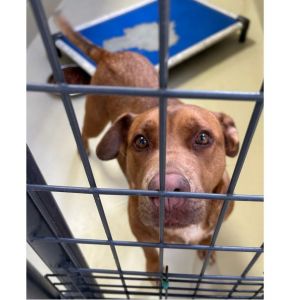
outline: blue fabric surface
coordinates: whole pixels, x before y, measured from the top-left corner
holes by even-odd
[[[239,21],[193,0],[171,0],[170,21],[175,21],[175,30],[179,38],[178,42],[173,46],[169,48],[169,56],[172,57],[186,49],[214,34],[228,27]],[[142,23],[147,23],[158,22],[158,1],[154,2],[114,18],[87,28],[80,31],[80,33],[97,45],[102,46],[104,40],[110,39],[114,37],[120,37],[124,35],[124,29],[135,26]],[[135,51],[145,56],[155,65],[159,63],[159,55],[158,51],[148,51],[135,48],[128,48],[128,50]],[[79,50],[64,38],[63,39],[66,43],[95,65],[95,63]]]

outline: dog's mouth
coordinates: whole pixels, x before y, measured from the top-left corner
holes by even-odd
[[[177,198],[172,195],[171,197],[165,197],[163,201],[164,205],[164,226],[171,228],[179,228],[198,223],[204,212],[203,201],[198,199],[184,198],[179,194]],[[160,219],[160,197],[145,197],[142,206],[141,204],[142,220],[143,224],[158,226]],[[178,171],[167,169],[165,180],[165,190],[172,192],[182,192],[187,193],[193,190],[188,179]],[[149,182],[147,188],[152,191],[159,191],[160,186],[159,175],[158,172]]]
[[[169,198],[165,198],[164,201],[164,226],[167,227],[178,227],[185,226],[186,224],[187,218],[189,215],[189,207],[188,203],[189,199],[183,198],[175,198],[171,197]],[[160,208],[160,198],[158,197],[149,197],[154,209],[155,218],[157,222],[158,224],[159,222]]]
[[[179,208],[183,206],[186,200],[187,199],[182,198],[172,197],[166,197],[164,200],[164,207],[166,212],[169,212],[175,209]],[[160,198],[158,197],[149,197],[149,198],[155,207],[159,208],[160,206]]]

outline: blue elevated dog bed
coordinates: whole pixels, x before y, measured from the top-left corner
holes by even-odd
[[[221,40],[236,31],[241,31],[240,42],[244,42],[249,23],[249,20],[243,17],[234,15],[218,8],[210,5],[203,1],[197,0],[170,0],[170,34],[169,57],[168,65],[171,67],[181,62],[194,54],[199,52],[213,44]],[[156,66],[159,64],[158,35],[158,1],[148,0],[140,4],[112,15],[105,18],[94,20],[75,29],[92,42],[111,51],[128,50],[135,51],[145,56]],[[54,36],[56,47],[69,56],[85,70],[91,75],[94,73],[96,64],[63,36],[59,34]]]

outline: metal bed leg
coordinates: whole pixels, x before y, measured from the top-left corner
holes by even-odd
[[[246,40],[247,35],[250,24],[250,20],[247,18],[243,16],[238,16],[238,20],[242,23],[242,29],[240,34],[239,41],[240,43],[244,43]]]

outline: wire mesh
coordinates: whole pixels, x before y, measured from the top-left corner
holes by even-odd
[[[55,79],[58,84],[47,84],[31,83],[27,84],[27,91],[60,93],[69,122],[90,187],[81,187],[59,186],[32,183],[27,185],[27,192],[41,191],[46,192],[79,193],[87,193],[93,195],[106,236],[106,240],[79,239],[60,236],[51,237],[47,236],[31,236],[30,240],[35,243],[47,244],[52,243],[63,244],[85,244],[106,245],[110,247],[116,266],[116,270],[84,268],[75,268],[71,266],[65,266],[64,273],[47,274],[46,278],[59,292],[62,298],[87,298],[85,291],[89,291],[94,297],[104,296],[108,298],[122,295],[128,299],[132,296],[148,296],[189,298],[222,299],[263,299],[263,277],[247,275],[263,251],[263,247],[244,247],[215,245],[229,202],[234,201],[263,202],[263,197],[259,195],[235,195],[234,191],[251,143],[263,106],[263,90],[258,92],[212,91],[188,91],[176,89],[168,89],[168,58],[169,0],[159,0],[159,28],[160,48],[159,89],[98,86],[91,86],[69,85],[65,83],[57,54],[47,22],[41,0],[30,0],[31,5]],[[160,159],[159,163],[160,181],[160,191],[109,189],[97,187],[91,167],[81,139],[80,131],[76,115],[69,95],[76,92],[87,94],[112,94],[150,96],[159,97],[159,117]],[[198,99],[249,101],[254,101],[255,105],[227,193],[221,194],[171,192],[165,191],[166,137],[166,110],[168,97],[176,97]],[[119,241],[113,239],[102,204],[100,195],[144,195],[160,197],[160,235],[158,243]],[[224,201],[213,235],[210,245],[195,245],[173,244],[164,242],[164,198],[169,196],[176,197],[189,197],[205,199],[212,201],[216,199]],[[115,246],[154,247],[159,249],[160,269],[158,273],[154,273],[122,270],[119,258]],[[207,251],[202,268],[198,274],[189,274],[164,272],[163,265],[163,252],[165,248],[203,250]],[[247,252],[255,254],[241,275],[234,276],[218,275],[206,275],[206,269],[212,251]],[[165,290],[162,284],[154,286],[127,284],[131,280],[145,282],[158,281],[162,282],[166,276],[170,283],[178,283],[183,286],[170,286]],[[80,278],[121,280],[121,284],[90,283],[76,280],[80,274]],[[196,284],[194,288],[184,287],[186,283]]]

